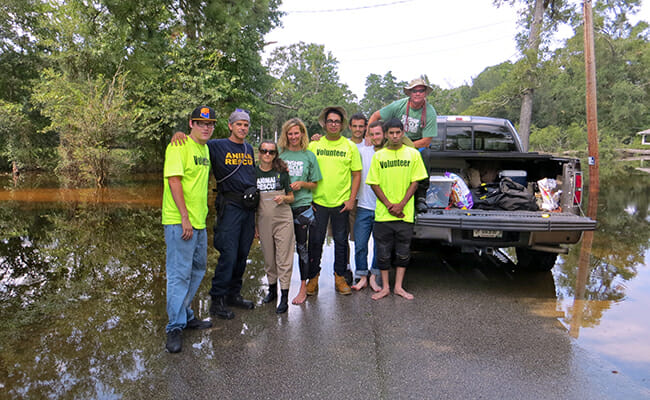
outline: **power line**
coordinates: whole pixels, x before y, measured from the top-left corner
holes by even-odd
[[[410,3],[416,0],[402,0],[400,1],[396,1],[388,3],[379,4],[364,6],[349,8],[334,9],[318,10],[300,10],[286,11],[287,14],[297,14],[320,13],[329,13],[338,12],[353,11],[357,10],[366,9],[376,8],[395,5],[399,4]]]
[[[474,42],[471,44],[460,46],[452,47],[441,49],[436,48],[429,51],[405,55],[403,54],[399,54],[399,58],[408,57],[416,57],[436,53],[441,53],[451,51],[458,51],[459,49],[463,49],[477,46],[489,43],[491,43],[495,40],[503,39],[511,37],[509,35],[495,38],[491,38],[488,40],[480,42]],[[346,60],[344,62],[351,63],[366,61],[374,61],[392,59],[397,58],[394,56],[389,56],[385,57],[366,57],[358,59]]]
[[[513,23],[509,20],[505,21],[495,22],[497,23],[483,25],[469,28],[464,30],[455,31],[447,33],[405,41],[395,42],[382,44],[371,46],[363,46],[361,47],[342,49],[338,52],[356,51],[361,50],[365,50],[375,48],[380,48],[389,47],[389,46],[406,44],[435,39],[458,35],[460,34],[478,30],[508,23]]]

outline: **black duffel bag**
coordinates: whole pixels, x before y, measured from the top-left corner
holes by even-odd
[[[514,181],[508,177],[503,177],[498,186],[482,185],[481,187],[472,190],[474,204],[473,208],[489,210],[526,211],[537,211],[538,209],[534,195],[529,192],[524,186]]]

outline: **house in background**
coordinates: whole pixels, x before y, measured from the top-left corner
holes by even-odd
[[[650,145],[650,129],[647,129],[643,131],[637,133],[637,135],[641,135],[641,144],[644,145]]]

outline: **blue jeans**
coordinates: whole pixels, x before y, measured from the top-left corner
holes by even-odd
[[[371,210],[357,206],[356,217],[354,228],[355,237],[354,241],[356,270],[355,273],[357,277],[368,275],[368,242],[373,229],[375,213],[374,210]],[[372,269],[371,273],[378,275],[380,273],[376,266],[375,257],[373,254]],[[376,246],[374,246],[375,251],[374,252],[376,255]]]
[[[190,305],[206,272],[207,256],[207,229],[194,229],[192,238],[184,241],[181,237],[183,230],[180,224],[173,225],[164,225],[166,248],[167,301],[166,306],[169,322],[166,328],[166,333],[178,328],[183,329],[188,321],[195,317]]]
[[[323,246],[327,232],[328,221],[331,219],[335,251],[334,266],[334,272],[341,277],[346,273],[349,254],[348,239],[349,228],[348,224],[349,216],[349,211],[340,212],[344,205],[336,207],[325,207],[314,203],[314,213],[315,219],[309,228],[309,270],[308,279],[314,278],[321,270],[320,266]]]
[[[244,273],[249,252],[255,233],[255,210],[244,210],[240,205],[227,201],[221,214],[217,216],[214,228],[214,246],[220,254],[213,278],[210,293],[212,297],[234,296],[239,295],[242,287]]]

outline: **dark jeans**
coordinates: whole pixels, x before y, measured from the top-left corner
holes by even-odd
[[[308,246],[309,228],[312,223],[297,223],[296,218],[307,208],[312,206],[306,206],[293,209],[292,210],[294,218],[294,228],[296,244],[296,249],[298,256],[299,263],[300,279],[304,281],[308,279],[309,269],[309,257]]]
[[[314,203],[315,213],[315,220],[309,229],[309,270],[308,279],[314,278],[321,270],[320,266],[323,246],[326,237],[328,221],[331,221],[335,250],[334,267],[334,271],[337,275],[344,276],[347,269],[347,265],[349,256],[348,235],[349,233],[348,229],[349,211],[340,212],[344,205],[336,207],[324,207]]]
[[[391,266],[391,262],[393,250],[395,254],[394,263],[394,267],[407,267],[410,261],[410,245],[413,234],[413,223],[409,223],[402,221],[390,221],[388,222],[375,222],[373,232],[373,236],[375,243],[376,255],[375,255],[377,267],[381,270],[388,270]]]
[[[217,217],[214,228],[214,246],[220,254],[212,282],[210,293],[211,297],[230,296],[239,295],[242,287],[242,280],[249,252],[255,233],[255,211],[242,209],[238,204],[227,201],[221,213]]]

